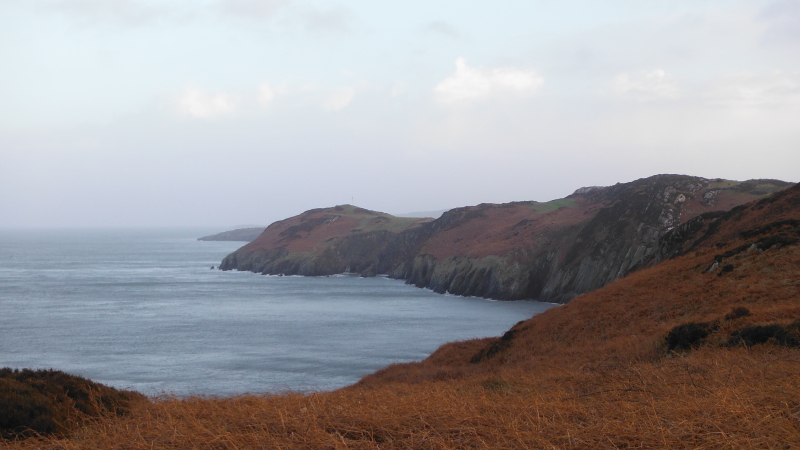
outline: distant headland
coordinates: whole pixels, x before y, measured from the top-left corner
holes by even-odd
[[[267,227],[253,227],[251,228],[241,228],[198,238],[199,241],[239,241],[250,242],[257,238]]]

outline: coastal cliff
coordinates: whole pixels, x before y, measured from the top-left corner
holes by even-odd
[[[251,228],[241,228],[198,238],[197,241],[239,241],[250,242],[256,239],[265,229],[264,227],[253,227]]]
[[[245,270],[269,274],[325,275],[355,271],[364,275],[384,274],[436,292],[505,300],[532,299],[564,303],[581,294],[601,287],[637,269],[654,264],[664,257],[662,237],[701,214],[724,211],[784,189],[791,184],[775,180],[752,180],[743,182],[678,175],[659,175],[608,187],[582,187],[568,197],[548,202],[518,202],[503,204],[484,204],[450,210],[435,220],[399,218],[346,205],[322,210],[313,210],[270,226],[262,236],[225,258],[219,267],[224,270]]]
[[[268,274],[319,276],[350,272],[361,273],[365,276],[376,274],[380,254],[398,233],[417,227],[433,219],[402,218],[349,205],[340,205],[335,207],[310,210],[297,216],[271,224],[258,238],[227,256],[218,267],[222,270],[240,270]]]

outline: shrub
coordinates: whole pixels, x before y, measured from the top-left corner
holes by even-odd
[[[4,439],[23,438],[38,434],[66,434],[86,418],[115,414],[120,415],[128,411],[133,401],[146,399],[143,395],[133,392],[117,390],[77,376],[54,370],[38,370],[1,368],[0,373],[0,435]]]
[[[487,347],[481,350],[470,359],[470,363],[477,364],[496,355],[509,347],[513,339],[519,330],[517,329],[511,329],[503,334],[501,338],[495,341]]]
[[[708,323],[698,323],[690,322],[690,323],[679,325],[673,328],[666,337],[666,344],[668,351],[683,350],[687,350],[698,347],[702,344],[703,340],[709,336],[716,328],[716,326]]]
[[[800,348],[800,326],[796,323],[786,327],[776,324],[752,326],[733,332],[726,346],[734,346],[741,345],[752,346],[772,342],[781,346],[795,348]]]
[[[734,266],[732,264],[728,264],[724,266],[723,266],[721,270],[718,275],[718,276],[722,276],[723,274],[731,272],[734,270]]]
[[[746,317],[751,315],[750,310],[745,307],[734,307],[731,312],[724,316],[724,320],[734,320],[739,318]]]
[[[56,414],[52,402],[45,396],[32,387],[12,379],[0,378],[0,436],[4,439],[13,439],[27,437],[37,434],[50,434],[57,430]]]

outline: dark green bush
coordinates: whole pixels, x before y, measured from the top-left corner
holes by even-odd
[[[751,346],[771,342],[781,346],[795,348],[800,348],[800,336],[798,324],[792,324],[786,327],[776,324],[770,324],[747,327],[732,333],[727,345],[732,346],[742,345]]]
[[[666,344],[668,351],[687,350],[698,347],[702,344],[703,340],[709,336],[716,328],[716,326],[708,323],[698,323],[690,322],[690,323],[679,325],[673,328],[668,334],[666,338]]]
[[[0,436],[4,439],[12,439],[31,436],[37,434],[49,434],[55,432],[58,428],[54,406],[48,398],[29,385],[8,378],[0,378]]]
[[[481,350],[471,358],[470,363],[477,364],[496,355],[497,354],[510,347],[512,341],[519,330],[517,329],[510,329],[500,338],[487,347]]]
[[[23,438],[35,435],[66,434],[87,418],[116,414],[118,415],[126,413],[134,401],[143,401],[146,397],[134,392],[122,391],[96,383],[84,378],[53,370],[38,370],[1,368],[0,373],[0,437],[7,439]]]
[[[734,270],[734,266],[732,264],[728,264],[724,266],[723,266],[721,270],[718,275],[718,276],[722,276],[723,274],[732,272]]]

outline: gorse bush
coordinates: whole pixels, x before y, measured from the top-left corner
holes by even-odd
[[[0,378],[0,437],[7,439],[26,437],[37,434],[47,434],[55,432],[58,428],[58,415],[52,402],[44,395],[29,385],[7,378]]]
[[[5,368],[0,370],[0,435],[4,439],[15,439],[36,435],[59,434],[63,435],[68,433],[88,418],[123,414],[128,411],[133,401],[143,401],[145,397],[137,393],[117,390],[91,381],[84,378],[53,370],[20,370]]]
[[[748,346],[752,346],[760,344],[773,343],[781,346],[795,348],[800,348],[800,323],[796,322],[785,327],[777,324],[751,326],[733,332],[730,339],[727,344],[729,346],[743,345]]]
[[[692,322],[674,327],[667,335],[666,340],[667,350],[671,351],[682,350],[689,350],[698,347],[711,333],[717,329],[717,326],[709,323],[694,323]]]

